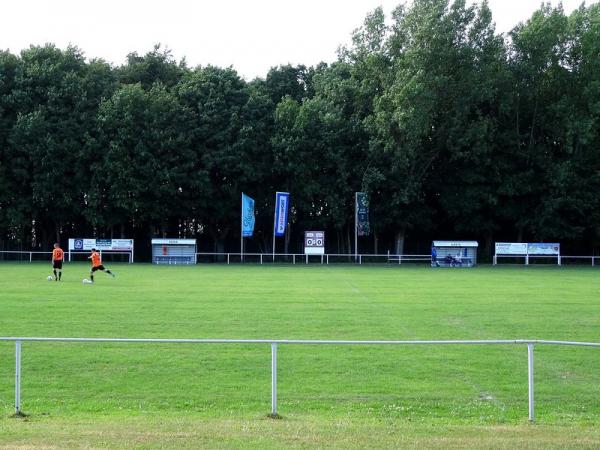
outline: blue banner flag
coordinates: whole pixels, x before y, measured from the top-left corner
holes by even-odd
[[[255,202],[252,198],[242,193],[242,237],[252,237],[255,223],[255,213],[254,206]]]
[[[284,236],[287,222],[289,205],[289,193],[283,192],[276,192],[275,217],[275,236],[279,237]]]

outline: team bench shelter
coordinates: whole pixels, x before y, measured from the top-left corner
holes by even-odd
[[[432,257],[432,266],[437,267],[472,267],[476,265],[477,261],[477,255],[478,241],[433,241],[431,253]]]

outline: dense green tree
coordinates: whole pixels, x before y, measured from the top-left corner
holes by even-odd
[[[138,227],[147,228],[151,236],[156,229],[165,234],[168,221],[189,214],[187,199],[195,187],[194,172],[195,156],[192,149],[192,136],[190,132],[195,118],[192,111],[179,103],[178,99],[160,83],[156,83],[147,92],[139,84],[123,86],[100,105],[97,122],[98,134],[89,195],[88,216],[95,225],[106,229],[125,223],[134,224]]]
[[[153,50],[141,56],[134,52],[127,55],[127,61],[125,65],[117,69],[119,81],[124,84],[134,84],[139,83],[146,90],[150,89],[154,83],[159,82],[169,88],[174,87],[181,79],[187,69],[186,65],[184,60],[179,63],[173,58],[172,53],[169,49],[161,49],[161,46],[158,44],[154,46]]]
[[[192,70],[159,46],[142,56],[132,52],[124,65],[116,68],[100,60],[87,60],[75,46],[62,51],[51,44],[30,48],[16,55],[0,50],[0,244],[47,247],[51,240],[78,235],[128,236],[171,235],[198,237],[205,250],[209,242],[219,251],[239,248],[240,192],[255,197],[257,217],[255,237],[246,241],[252,250],[270,251],[275,190],[292,193],[291,228],[286,237],[286,251],[300,251],[304,229],[317,228],[327,231],[328,251],[351,252],[355,191],[369,192],[373,240],[361,239],[360,251],[390,249],[404,253],[404,241],[425,243],[435,237],[483,239],[486,254],[495,240],[558,240],[585,250],[600,245],[600,5],[582,6],[567,17],[562,8],[546,4],[505,36],[496,33],[488,3],[467,4],[466,0],[417,0],[397,8],[389,21],[378,7],[353,34],[350,46],[340,48],[338,61],[313,67],[285,65],[272,68],[264,77],[246,83],[232,68],[198,67]]]

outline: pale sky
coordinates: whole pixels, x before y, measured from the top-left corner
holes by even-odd
[[[233,66],[241,76],[249,80],[257,76],[265,77],[270,67],[286,63],[312,65],[321,61],[332,62],[340,45],[349,43],[352,30],[360,26],[366,14],[381,5],[387,16],[401,0],[238,0],[141,0],[10,0],[2,2],[0,13],[0,48],[16,53],[32,44],[40,45],[50,41],[63,49],[70,43],[82,49],[88,58],[100,57],[114,64],[123,64],[127,54],[134,51],[144,55],[157,42],[170,49],[178,60],[185,56],[189,66],[204,65]],[[506,32],[519,22],[527,19],[542,3],[538,0],[489,0],[498,32]],[[569,13],[581,4],[581,0],[563,0],[564,10]],[[557,0],[551,0],[553,5],[559,4]],[[587,4],[598,2],[588,0]]]

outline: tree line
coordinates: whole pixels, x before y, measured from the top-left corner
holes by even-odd
[[[312,67],[285,65],[272,68],[265,77],[246,82],[232,67],[189,67],[158,46],[143,56],[132,52],[124,65],[114,66],[100,59],[87,60],[78,47],[32,46],[18,54],[0,51],[0,248],[49,248],[51,243],[73,237],[125,237],[145,241],[155,236],[197,238],[201,249],[209,251],[239,250],[241,192],[256,199],[256,232],[248,244],[248,251],[270,251],[275,191],[291,192],[290,228],[280,250],[301,251],[304,230],[326,230],[327,252],[353,251],[354,191],[366,191],[370,197],[371,237],[360,238],[360,252],[401,252],[425,250],[432,238],[477,239],[489,256],[494,241],[558,241],[588,254],[599,246],[600,226],[600,5],[583,5],[567,16],[561,6],[542,5],[529,19],[505,35],[497,33],[487,2],[467,7],[465,0],[415,0],[408,6],[399,5],[388,19],[380,8],[373,11],[353,34],[351,44],[339,49],[337,61]]]

